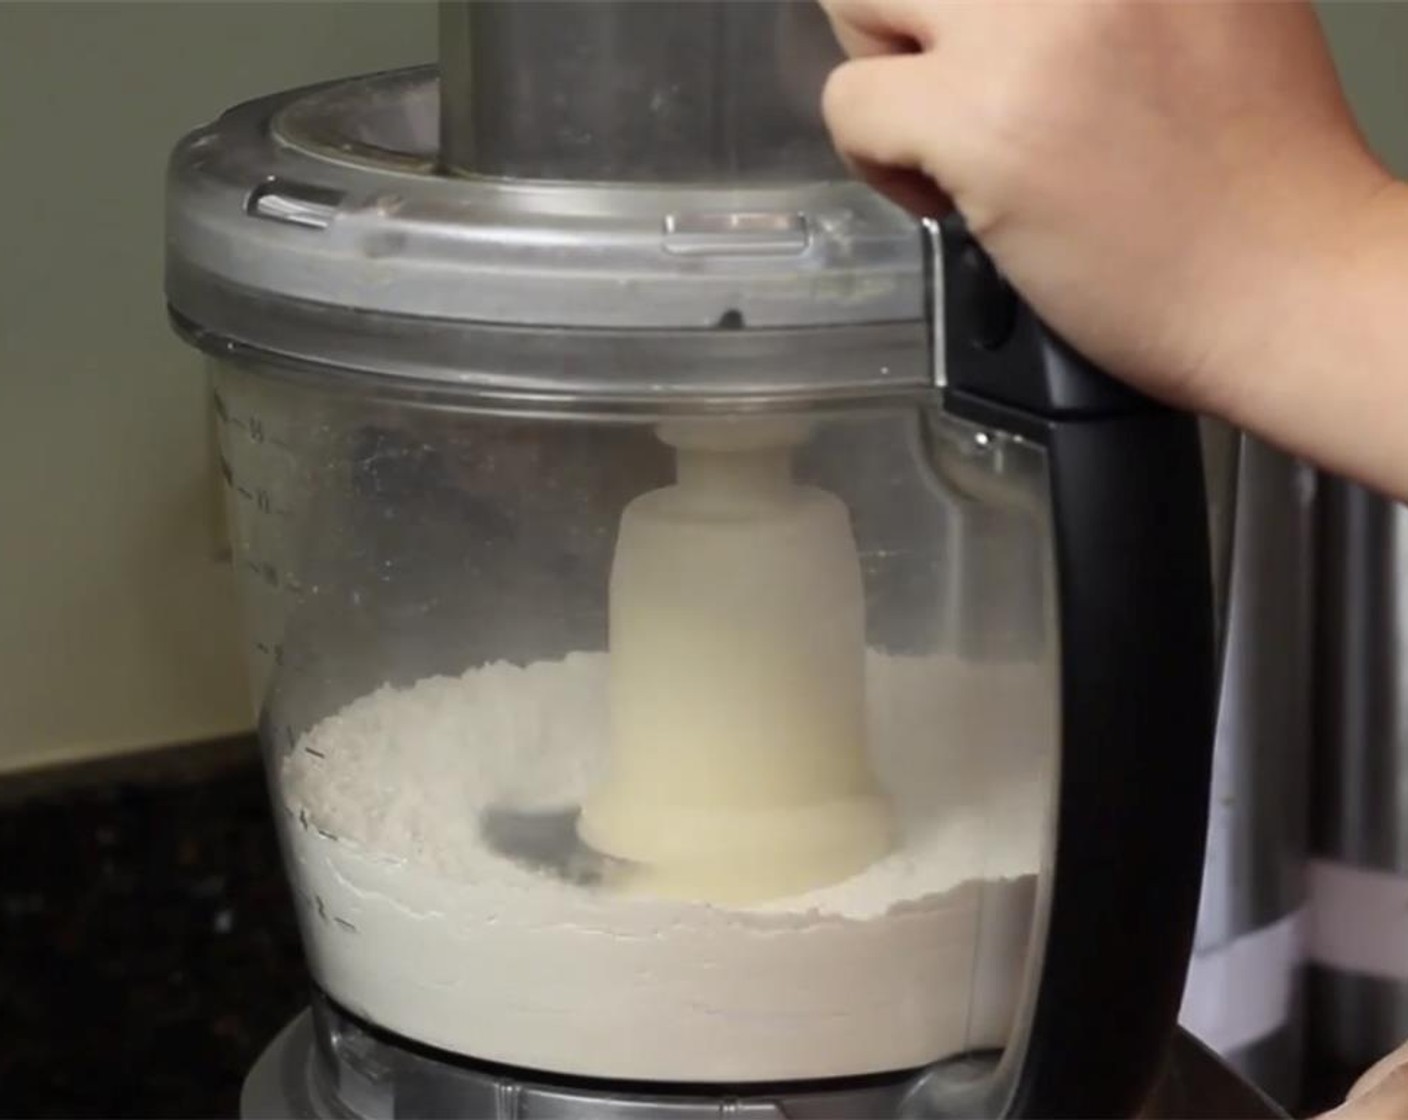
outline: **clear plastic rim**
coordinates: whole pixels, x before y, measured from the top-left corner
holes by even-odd
[[[289,381],[317,391],[368,396],[438,412],[584,422],[646,421],[684,416],[743,416],[757,414],[885,414],[933,402],[935,389],[909,383],[884,388],[847,386],[819,389],[705,393],[696,391],[644,392],[636,390],[588,394],[570,390],[533,389],[491,385],[475,380],[454,381],[412,377],[348,367],[263,349],[206,329],[171,308],[168,316],[177,335],[194,347],[219,360],[231,362],[260,375]]]

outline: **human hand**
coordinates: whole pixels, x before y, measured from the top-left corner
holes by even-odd
[[[1236,418],[1259,408],[1238,400],[1269,363],[1265,339],[1317,301],[1306,275],[1325,276],[1350,250],[1349,226],[1393,180],[1368,152],[1346,107],[1313,10],[1306,3],[1177,3],[1140,0],[822,0],[839,40],[853,58],[831,74],[822,105],[838,149],[874,185],[913,210],[935,213],[951,199],[998,264],[1044,319],[1091,359],[1165,399]]]

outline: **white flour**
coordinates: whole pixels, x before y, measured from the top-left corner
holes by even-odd
[[[1050,741],[1050,699],[1033,668],[972,668],[952,660],[871,654],[867,668],[870,751],[903,833],[900,848],[859,875],[815,892],[745,910],[618,896],[575,886],[502,857],[484,846],[478,819],[487,805],[577,805],[603,763],[606,751],[605,654],[579,654],[522,668],[503,663],[364,696],[312,729],[285,760],[281,777],[289,839],[312,964],[320,984],[351,1010],[404,1035],[484,1059],[561,1072],[640,1079],[742,1081],[821,1077],[907,1067],[1005,1037],[1018,987],[1050,786],[1040,746]]]

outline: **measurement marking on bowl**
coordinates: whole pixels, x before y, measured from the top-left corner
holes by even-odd
[[[279,572],[272,563],[265,561],[256,561],[248,558],[245,562],[246,569],[255,575],[272,588],[278,589],[281,582]]]

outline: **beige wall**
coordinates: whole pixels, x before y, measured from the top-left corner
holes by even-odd
[[[249,726],[229,566],[218,561],[200,361],[167,330],[161,296],[162,180],[165,153],[180,133],[250,95],[321,78],[429,60],[434,51],[434,8],[424,3],[50,3],[0,4],[0,565],[0,771],[131,748],[230,734]]]

